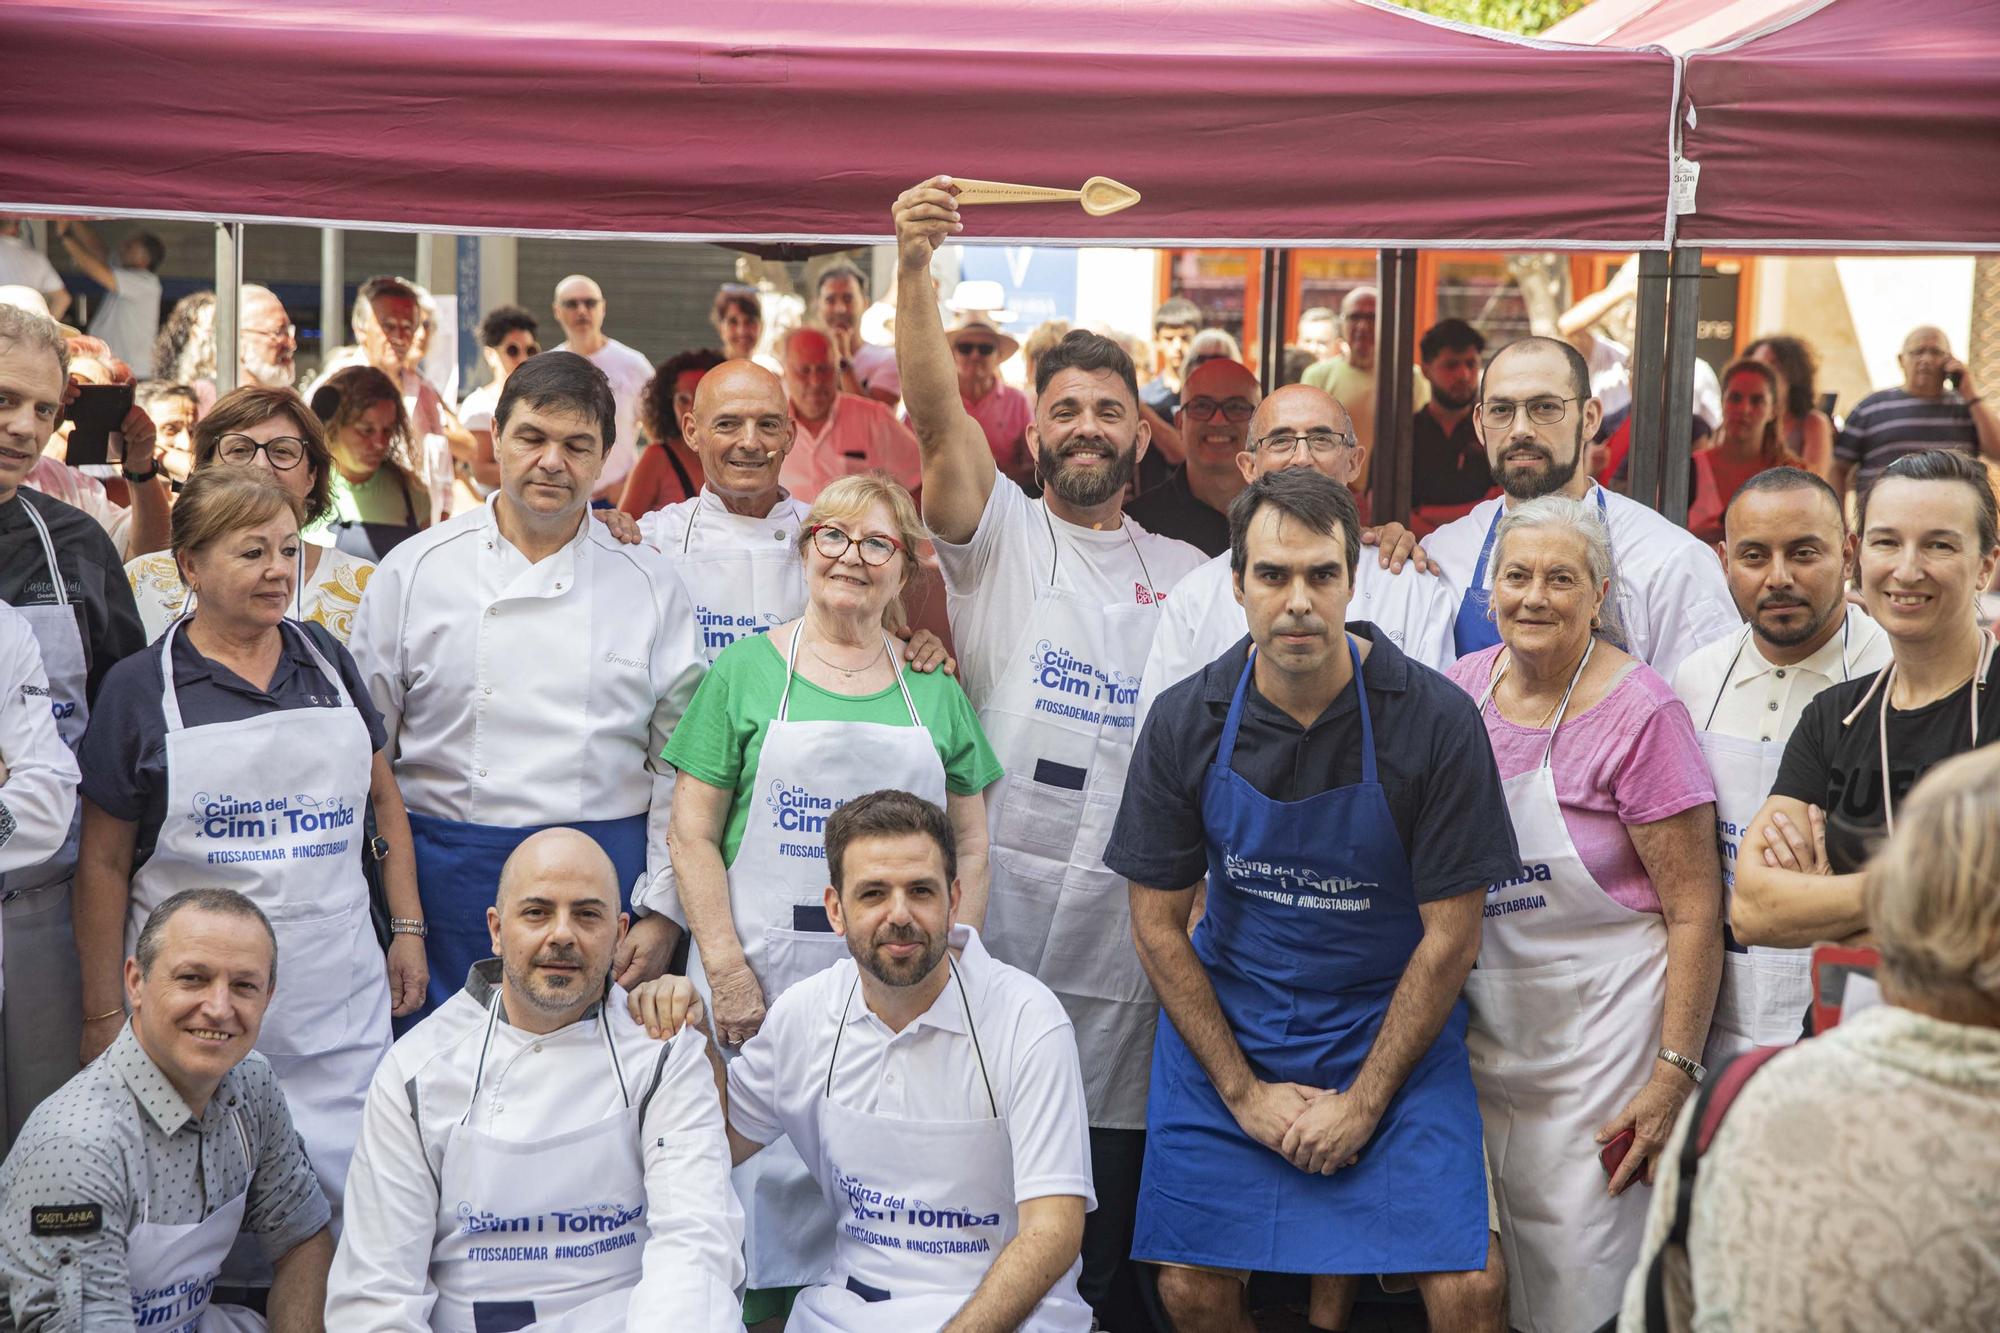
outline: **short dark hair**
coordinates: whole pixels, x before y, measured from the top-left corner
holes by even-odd
[[[1074,369],[1090,372],[1112,372],[1123,381],[1136,407],[1139,401],[1138,384],[1131,355],[1116,340],[1085,330],[1073,329],[1043,355],[1036,364],[1036,393],[1038,400],[1055,376],[1063,370]]]
[[[142,975],[149,973],[161,950],[161,937],[172,918],[183,910],[195,910],[252,919],[262,926],[270,942],[272,955],[269,979],[272,988],[277,982],[278,944],[269,919],[256,904],[240,892],[224,888],[195,888],[175,892],[152,910],[138,936],[134,950]]]
[[[1163,327],[1190,327],[1199,330],[1205,322],[1200,307],[1190,300],[1176,297],[1163,302],[1156,311],[1153,320],[1153,328],[1156,333]]]
[[[1775,493],[1805,490],[1818,492],[1833,509],[1839,519],[1843,533],[1847,530],[1845,512],[1840,499],[1830,484],[1816,474],[1801,468],[1787,465],[1767,469],[1754,474],[1736,490],[1724,510],[1724,524],[1726,529],[1728,517],[1743,496],[1754,493]]]
[[[868,280],[858,266],[843,257],[833,261],[820,271],[815,281],[814,292],[816,298],[822,293],[825,286],[831,279],[846,278],[853,280],[859,294],[865,299],[869,290]]]
[[[479,329],[479,341],[484,348],[497,348],[513,331],[522,331],[538,336],[538,322],[530,312],[517,305],[502,305],[491,310],[482,318]]]
[[[1458,318],[1447,318],[1436,323],[1422,335],[1419,345],[1419,358],[1426,363],[1446,351],[1471,351],[1484,353],[1487,341],[1469,322]]]
[[[507,380],[494,409],[493,432],[497,440],[519,403],[535,409],[556,408],[577,412],[596,419],[601,435],[602,448],[607,453],[614,442],[616,430],[616,404],[607,376],[587,359],[570,351],[545,351],[524,361]]]
[[[849,844],[858,838],[889,837],[917,834],[930,837],[942,854],[947,885],[956,878],[958,862],[955,839],[948,816],[941,807],[903,790],[886,789],[871,792],[845,803],[828,818],[825,828],[825,848],[829,875],[836,894],[843,890],[845,853]]]
[[[642,390],[637,405],[637,425],[650,441],[681,438],[680,424],[674,409],[675,386],[679,377],[690,372],[706,372],[724,363],[724,357],[715,350],[704,348],[680,353],[661,363]]]
[[[733,307],[739,308],[747,317],[762,321],[761,298],[756,288],[745,284],[730,282],[720,286],[713,300],[710,317],[712,323],[719,324],[726,312]]]
[[[143,249],[147,258],[147,268],[149,272],[157,273],[163,264],[166,253],[165,245],[161,238],[154,233],[142,231],[129,238]]]
[[[1574,396],[1585,401],[1592,397],[1590,369],[1586,360],[1576,348],[1564,340],[1540,335],[1529,335],[1503,347],[1487,360],[1480,379],[1480,398],[1485,398],[1485,379],[1504,355],[1511,350],[1544,347],[1560,351],[1569,369]]]
[[[1333,536],[1338,524],[1351,581],[1359,552],[1359,516],[1350,488],[1311,467],[1292,467],[1260,475],[1238,494],[1229,507],[1231,571],[1239,581],[1247,569],[1247,534],[1258,511],[1267,505],[1293,517],[1314,532]]]
[[[221,396],[197,421],[192,431],[194,472],[217,464],[221,438],[226,434],[246,431],[279,415],[290,417],[304,446],[305,464],[313,468],[314,482],[304,502],[304,521],[310,526],[333,511],[332,478],[335,465],[321,417],[292,389],[246,384]]]
[[[199,408],[199,399],[192,387],[164,379],[146,379],[138,382],[134,388],[134,403],[142,408],[149,408],[153,403],[169,398],[180,398]]]
[[[1996,515],[1996,502],[1990,478],[1983,464],[1967,454],[1952,450],[1926,450],[1901,456],[1890,463],[1861,495],[1858,506],[1857,530],[1865,532],[1867,509],[1874,490],[1885,481],[1892,479],[1957,482],[1969,487],[1975,495],[1979,549],[1982,555],[2000,545],[2000,515]]]

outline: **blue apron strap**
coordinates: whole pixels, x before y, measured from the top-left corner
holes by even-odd
[[[1248,685],[1251,679],[1257,650],[1253,643],[1247,654],[1245,667],[1235,690],[1222,734],[1219,740],[1215,763],[1224,771],[1228,771],[1231,765]]]
[[[1471,581],[1471,591],[1485,591],[1487,576],[1487,568],[1492,556],[1497,534],[1497,525],[1506,508],[1504,501],[1496,509],[1490,522]]]
[[[1363,663],[1354,637],[1350,634],[1346,638],[1353,670],[1353,683],[1356,690],[1362,734],[1362,784],[1374,785],[1378,782],[1377,758],[1371,717],[1363,675]]]

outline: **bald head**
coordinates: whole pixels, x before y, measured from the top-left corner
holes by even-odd
[[[592,278],[581,274],[572,274],[562,279],[556,286],[553,299],[559,302],[570,296],[581,296],[603,298],[601,288]]]
[[[1204,360],[1187,376],[1181,397],[1184,403],[1193,398],[1205,396],[1220,402],[1232,398],[1242,398],[1255,405],[1261,400],[1261,388],[1255,375],[1239,362],[1225,358]]]
[[[531,889],[539,896],[558,887],[569,900],[596,896],[616,914],[620,893],[617,873],[612,861],[594,839],[574,829],[554,828],[538,832],[521,843],[504,863],[499,879],[496,906],[504,915],[511,899]]]
[[[1923,397],[1936,397],[1946,389],[1946,374],[1956,365],[1948,336],[1938,327],[1925,325],[1912,329],[1904,340],[1898,359],[1905,378],[1905,391]]]
[[[1262,401],[1250,424],[1249,439],[1254,450],[1239,460],[1246,480],[1291,467],[1309,466],[1344,484],[1353,482],[1362,460],[1351,418],[1342,404],[1324,391],[1305,384],[1285,385]],[[1277,453],[1267,441],[1274,436],[1298,441],[1288,453]]]
[[[705,486],[722,497],[766,514],[779,495],[779,471],[794,438],[795,427],[788,407],[786,387],[777,375],[747,359],[728,360],[705,374],[698,383],[692,409],[682,423],[683,436],[702,461]]]
[[[587,275],[571,274],[557,284],[552,305],[553,313],[566,332],[569,350],[588,356],[601,349],[607,340],[601,332],[608,306],[599,285]]]
[[[780,353],[784,369],[784,385],[796,416],[810,423],[820,423],[830,416],[838,394],[838,358],[830,338],[822,331],[807,326],[790,330],[781,342]]]
[[[1328,430],[1350,437],[1353,433],[1352,421],[1344,406],[1323,390],[1304,384],[1294,384],[1281,387],[1261,403],[1251,422],[1250,434],[1252,439],[1259,439],[1280,429],[1288,429],[1303,434],[1316,429]]]

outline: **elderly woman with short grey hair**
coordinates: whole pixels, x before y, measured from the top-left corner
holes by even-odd
[[[1644,1229],[1646,1192],[1628,1186],[1646,1178],[1682,1107],[1705,1073],[1700,1065],[1721,966],[1720,871],[1713,830],[1713,788],[1687,710],[1659,674],[1618,647],[1616,582],[1607,530],[1594,509],[1567,497],[1547,496],[1517,505],[1498,524],[1490,572],[1491,608],[1502,643],[1460,659],[1448,674],[1478,701],[1501,774],[1523,863],[1515,879],[1489,888],[1479,961],[1466,986],[1471,1014],[1467,1043],[1480,1100],[1508,1273],[1512,1323],[1533,1333],[1587,1333],[1615,1314]]]

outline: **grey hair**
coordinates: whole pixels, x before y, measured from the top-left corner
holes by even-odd
[[[267,917],[257,905],[238,891],[222,888],[197,888],[178,891],[152,910],[136,941],[134,954],[143,974],[149,973],[160,952],[164,930],[173,917],[184,910],[195,910],[253,919],[262,926],[271,944],[270,986],[276,985],[278,947],[274,931]]]
[[[1496,529],[1492,557],[1484,574],[1488,588],[1495,586],[1508,536],[1519,530],[1551,528],[1569,531],[1583,540],[1592,585],[1609,584],[1592,633],[1610,642],[1625,642],[1625,632],[1619,612],[1620,588],[1614,567],[1609,529],[1594,507],[1563,495],[1547,495],[1515,505],[1501,517]]]
[[[0,339],[26,344],[31,348],[39,347],[50,352],[58,360],[59,378],[67,378],[69,362],[68,344],[59,325],[50,317],[10,304],[0,304]]]

